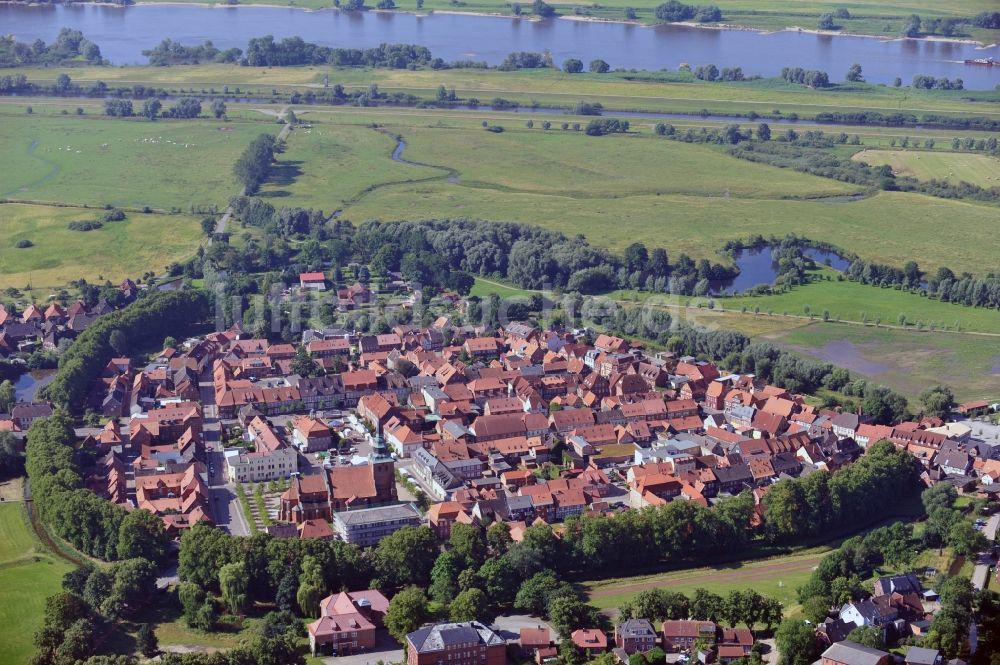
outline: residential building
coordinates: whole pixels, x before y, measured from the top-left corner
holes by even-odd
[[[324,274],[321,272],[306,272],[299,275],[300,281],[300,288],[308,290],[322,291],[326,290],[326,280]]]
[[[665,650],[690,650],[696,641],[701,640],[714,641],[716,633],[716,623],[709,621],[687,620],[668,620],[663,622],[662,630],[663,640],[663,646]]]
[[[648,652],[657,645],[658,637],[653,625],[647,619],[631,619],[620,623],[615,628],[615,645],[629,654]]]
[[[571,635],[571,639],[577,650],[589,658],[597,656],[606,651],[608,646],[607,636],[602,630],[594,628],[586,628],[573,631]]]
[[[407,635],[406,639],[407,665],[506,665],[506,644],[503,638],[485,625],[477,621],[457,623],[443,623],[425,626]]]
[[[370,589],[365,591],[345,592],[329,596],[320,602],[320,618],[307,626],[311,655],[329,655],[340,656],[363,652],[373,649],[376,643],[376,628],[382,628],[389,601],[379,591]]]
[[[268,481],[289,476],[298,469],[298,460],[296,451],[288,445],[271,426],[269,422],[257,416],[248,426],[246,437],[256,448],[252,451],[241,449],[233,449],[225,451],[226,474],[229,481],[242,483]]]

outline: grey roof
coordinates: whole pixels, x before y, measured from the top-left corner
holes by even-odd
[[[715,467],[714,472],[720,483],[739,482],[744,482],[752,480],[752,474],[748,465],[741,462],[742,463],[733,464],[727,467]]]
[[[906,654],[905,661],[907,665],[935,665],[940,657],[938,650],[912,646]]]
[[[756,412],[756,408],[752,406],[747,406],[739,405],[730,409],[730,416],[735,419],[746,420],[752,420]]]
[[[829,659],[845,665],[877,665],[880,659],[888,655],[886,652],[868,647],[848,640],[844,640],[830,646],[821,656],[825,659]]]
[[[903,594],[912,593],[921,593],[923,588],[920,582],[914,574],[909,573],[904,575],[883,577],[876,580],[875,585],[876,595],[885,595],[895,592]]]
[[[439,651],[465,644],[472,644],[480,646],[488,646],[505,645],[504,640],[492,630],[478,621],[458,623],[445,623],[425,626],[407,635],[407,642],[419,653],[426,653]]]
[[[419,513],[411,504],[400,504],[334,513],[334,520],[346,525],[359,525],[410,519],[419,522],[421,518]]]
[[[652,625],[647,619],[631,619],[620,623],[617,627],[617,635],[624,637],[655,637],[657,634]]]
[[[838,413],[831,421],[834,427],[841,427],[846,429],[857,430],[860,423],[860,419],[858,415],[854,413]]]

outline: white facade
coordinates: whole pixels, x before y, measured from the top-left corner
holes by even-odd
[[[242,483],[268,481],[280,478],[289,477],[291,473],[297,471],[297,455],[294,449],[289,447],[285,447],[275,451],[247,452],[240,450],[227,450],[225,454],[226,462],[226,473],[229,481]]]

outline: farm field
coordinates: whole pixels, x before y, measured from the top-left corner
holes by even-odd
[[[105,223],[102,228],[85,232],[70,230],[67,226],[71,221],[92,220],[100,216],[102,210],[64,207],[18,204],[0,204],[0,224],[5,231],[4,240],[0,246],[0,287],[15,287],[23,290],[27,284],[40,291],[36,295],[43,300],[55,288],[82,277],[91,282],[109,280],[113,282],[149,270],[161,272],[169,263],[186,259],[193,255],[201,239],[201,230],[197,218],[185,215],[146,214],[129,212],[125,221]],[[29,239],[35,246],[17,249],[16,242]]]
[[[0,588],[4,589],[4,601],[0,606],[0,663],[26,663],[33,650],[33,635],[42,623],[45,599],[60,590],[62,576],[71,569],[70,565],[49,553],[30,531],[21,502],[0,504]]]
[[[1000,159],[986,155],[952,152],[938,152],[903,150],[863,150],[852,156],[853,160],[874,166],[888,164],[897,175],[911,176],[920,180],[945,180],[953,183],[966,182],[987,188],[1000,186]]]
[[[771,341],[824,361],[834,363],[861,375],[899,390],[912,399],[916,399],[920,392],[929,385],[944,383],[951,385],[959,400],[982,399],[1000,393],[1000,341],[994,337],[894,330],[816,322],[806,326],[763,334],[758,339]]]
[[[113,119],[93,115],[62,117],[29,116],[22,112],[18,116],[4,117],[0,125],[0,150],[5,156],[5,176],[0,186],[0,198],[59,203],[188,210],[192,206],[223,206],[238,188],[231,172],[232,165],[246,144],[260,133],[272,130],[269,124],[225,122],[205,119],[197,121],[149,121]]]
[[[411,166],[390,159],[397,142],[392,136],[358,125],[323,123],[312,127],[293,130],[287,139],[285,151],[279,155],[268,182],[262,187],[259,195],[277,207],[284,205],[322,209],[329,214],[375,186],[443,176],[443,172]]]
[[[826,309],[830,319],[861,322],[866,320],[874,324],[877,318],[883,324],[895,326],[900,324],[899,315],[905,316],[906,324],[914,327],[918,322],[925,328],[934,328],[995,333],[1000,331],[1000,312],[985,308],[976,308],[930,299],[908,292],[889,288],[885,289],[850,281],[838,281],[834,270],[822,269],[818,272],[819,279],[781,294],[757,296],[716,297],[717,305],[730,310],[745,308],[752,310],[759,307],[761,312],[805,316],[809,314],[820,319]]]

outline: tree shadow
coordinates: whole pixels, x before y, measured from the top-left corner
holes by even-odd
[[[267,178],[267,184],[282,187],[292,185],[302,173],[301,164],[304,163],[300,160],[288,160],[286,161],[279,161],[273,164]]]

